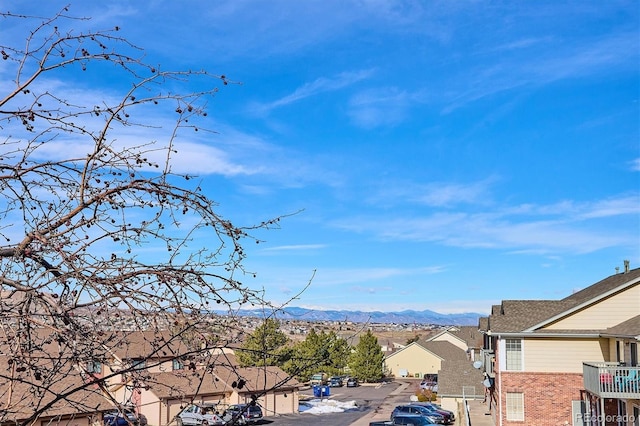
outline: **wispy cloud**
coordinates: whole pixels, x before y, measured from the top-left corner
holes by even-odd
[[[317,79],[312,82],[303,85],[296,89],[291,93],[277,100],[267,103],[256,103],[251,108],[252,111],[262,114],[268,114],[271,110],[294,103],[321,93],[336,91],[352,85],[371,76],[374,71],[370,69],[351,72],[343,72],[331,78],[322,77]]]
[[[457,206],[465,204],[487,204],[491,198],[491,187],[497,178],[488,178],[483,180],[469,183],[447,182],[433,182],[425,184],[419,184],[408,182],[397,182],[393,183],[385,182],[379,191],[374,197],[374,201],[377,203],[384,199],[386,203],[392,204],[398,202],[404,203],[409,202],[420,205],[439,207],[448,207]]]
[[[370,129],[378,127],[393,126],[403,121],[408,114],[409,108],[420,98],[420,94],[411,94],[396,87],[385,87],[387,88],[370,89],[359,93],[350,98],[348,114],[354,124],[359,127]]]
[[[271,253],[278,254],[284,252],[301,252],[317,250],[322,249],[328,246],[325,244],[302,244],[300,245],[287,245],[272,247],[262,250],[263,253]]]
[[[463,83],[458,86],[445,86],[443,96],[446,104],[442,111],[447,114],[471,102],[518,88],[528,87],[532,90],[556,81],[593,75],[607,71],[613,67],[618,71],[626,69],[632,71],[637,67],[633,56],[627,53],[638,50],[639,44],[636,32],[621,32],[590,40],[583,39],[579,42],[568,40],[554,40],[542,44],[540,40],[521,43],[515,42],[508,46],[497,46],[498,51],[509,48],[512,53],[495,59],[492,66],[480,69],[471,67],[454,80]],[[549,50],[549,43],[558,47]]]
[[[449,246],[472,248],[487,248],[514,251],[534,251],[538,253],[588,253],[610,247],[631,246],[637,243],[637,236],[618,227],[611,228],[600,222],[615,217],[618,224],[620,218],[637,216],[640,212],[640,206],[637,196],[623,196],[589,203],[563,203],[547,206],[528,205],[511,207],[507,206],[497,207],[487,212],[432,212],[419,217],[360,217],[334,222],[334,226],[355,232],[372,234],[384,240],[399,241],[429,242]]]

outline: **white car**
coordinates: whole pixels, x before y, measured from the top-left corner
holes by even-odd
[[[222,417],[217,411],[217,404],[213,403],[204,403],[200,404],[191,404],[184,408],[176,417],[177,426],[210,426],[225,425],[225,422]]]

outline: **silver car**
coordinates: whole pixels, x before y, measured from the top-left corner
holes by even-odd
[[[203,403],[199,404],[191,404],[184,408],[176,417],[177,426],[212,426],[225,425],[225,422],[217,410],[217,404],[213,403]]]

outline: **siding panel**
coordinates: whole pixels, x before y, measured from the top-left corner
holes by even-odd
[[[526,339],[526,343],[523,347],[524,351],[525,367],[527,372],[554,372],[577,373],[582,374],[582,361],[607,361],[609,348],[608,339],[574,339],[570,340],[550,339],[539,339]]]

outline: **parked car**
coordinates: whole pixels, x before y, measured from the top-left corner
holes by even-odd
[[[444,416],[436,412],[436,411],[429,407],[418,405],[408,404],[406,405],[402,405],[395,407],[391,414],[391,420],[394,420],[395,416],[410,414],[419,415],[428,419],[433,423],[438,424],[445,424],[445,420]]]
[[[216,403],[202,403],[200,404],[191,404],[184,408],[176,417],[177,426],[212,426],[225,425],[226,423],[218,411]]]
[[[233,418],[238,419],[237,424],[252,424],[261,421],[263,417],[263,413],[260,407],[255,405],[247,404],[236,404],[228,407],[223,413],[223,419],[228,422]]]
[[[325,373],[316,373],[311,376],[310,383],[312,385],[323,385],[327,383],[327,374]]]
[[[358,386],[358,382],[356,378],[351,377],[347,379],[346,387],[356,387]]]
[[[343,386],[343,382],[341,377],[336,376],[329,378],[329,386],[334,387],[341,387]]]
[[[415,402],[414,405],[420,405],[433,408],[435,411],[444,416],[445,420],[445,424],[451,424],[455,423],[455,413],[449,410],[444,409],[438,404],[431,402]]]
[[[421,426],[434,424],[429,419],[420,415],[412,414],[403,414],[396,416],[392,421],[376,422],[370,422],[368,426],[378,426],[401,425],[406,425]]]
[[[424,390],[429,390],[436,393],[438,392],[438,383],[433,381],[427,381],[425,380],[420,383],[420,388]]]
[[[140,416],[136,415],[135,410],[131,407],[123,407],[119,409],[114,409],[107,411],[103,414],[103,421],[105,426],[147,426],[147,420],[145,416],[141,415]]]

